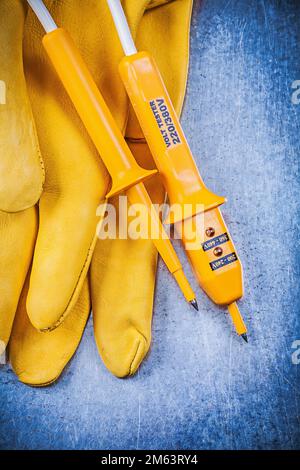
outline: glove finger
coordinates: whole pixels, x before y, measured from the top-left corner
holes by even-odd
[[[157,253],[151,241],[145,240],[116,239],[112,240],[98,240],[91,265],[91,288],[95,338],[99,353],[107,368],[115,375],[119,377],[125,377],[134,373],[148,352],[151,340],[151,325],[155,275],[157,258]],[[117,200],[115,200],[116,207],[118,208]]]
[[[42,190],[44,175],[43,164],[41,158],[34,124],[24,76],[22,54],[22,48],[23,30],[25,18],[25,2],[18,0],[1,0],[0,5],[0,68],[1,72],[0,89],[0,178],[0,211],[15,212],[31,207],[37,202]]]
[[[96,208],[106,193],[109,182],[108,174],[101,163],[98,155],[79,119],[70,101],[45,55],[41,45],[42,30],[31,12],[27,17],[25,40],[25,66],[29,89],[41,147],[46,169],[46,178],[44,190],[40,203],[40,226],[34,258],[27,303],[28,314],[34,326],[42,330],[55,328],[66,318],[75,303],[88,268],[95,241],[96,215]],[[114,113],[120,126],[124,128],[126,117],[126,96],[117,74],[117,64],[121,56],[120,46],[108,48],[108,43],[111,39],[113,28],[109,12],[102,2],[86,1],[83,9],[81,1],[75,0],[71,2],[48,2],[54,18],[68,30],[85,58],[86,62]],[[83,25],[87,25],[84,36],[82,32]]]
[[[72,357],[76,350],[80,342],[90,311],[90,303],[88,283],[86,279],[77,302],[66,320],[57,328],[53,331],[45,333],[37,330],[32,326],[28,318],[26,310],[26,299],[28,288],[28,278],[20,299],[9,345],[9,355],[12,366],[20,381],[28,385],[35,386],[45,386],[50,384],[57,380]]]
[[[18,213],[11,214],[0,212],[0,236],[1,240],[0,255],[0,341],[7,345],[10,335],[13,321],[24,282],[31,262],[37,230],[37,215],[35,207]]]
[[[134,374],[149,350],[151,339],[151,329],[157,254],[155,247],[150,240],[104,240],[97,243],[91,267],[91,287],[95,335],[99,352],[107,368],[119,378]],[[146,6],[158,6],[152,2],[142,2],[143,10],[137,10],[135,2],[128,0],[124,3],[132,31],[136,33],[138,50],[151,50],[160,66],[178,113],[181,110],[186,83],[188,60],[188,40],[192,0],[170,2],[163,6],[145,11]],[[126,134],[131,149],[140,165],[146,168],[154,168],[153,160],[132,108],[131,107]],[[158,178],[151,178],[146,185],[153,202],[161,204],[164,200],[164,191]]]

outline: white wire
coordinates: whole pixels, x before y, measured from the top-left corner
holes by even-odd
[[[124,11],[121,4],[120,0],[107,0],[108,5],[112,15],[123,49],[126,56],[128,56],[138,53],[134,43],[129,27]]]
[[[28,3],[35,13],[45,30],[48,33],[58,28],[57,27],[57,26],[45,5],[44,4],[42,0],[27,0]]]

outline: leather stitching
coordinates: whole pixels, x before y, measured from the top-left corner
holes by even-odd
[[[132,375],[134,374],[134,370],[133,372],[132,367],[138,353],[139,349],[141,345],[141,342],[139,341],[136,351],[130,364],[129,367],[128,375]],[[141,336],[144,340],[147,346],[148,342],[145,336],[135,327],[134,327],[136,330]]]
[[[44,329],[41,329],[38,331],[43,332],[50,332],[57,328],[64,320],[65,318],[69,313],[69,311],[68,311],[75,294],[82,276],[83,271],[84,272],[87,265],[91,260],[94,249],[97,239],[97,234],[96,234],[92,241],[92,242],[89,247],[86,259],[78,277],[78,279],[67,306],[65,310],[61,316],[56,323],[49,327]]]

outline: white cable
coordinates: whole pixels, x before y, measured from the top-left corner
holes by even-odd
[[[121,4],[120,0],[107,0],[108,5],[112,15],[123,49],[126,56],[128,56],[138,53],[134,43],[129,27],[124,11]]]
[[[28,3],[35,13],[45,30],[48,33],[58,28],[57,27],[57,26],[45,5],[44,4],[42,0],[27,0]]]

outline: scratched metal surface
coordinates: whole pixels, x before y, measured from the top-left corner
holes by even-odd
[[[98,358],[90,322],[78,353],[58,383],[50,388],[32,389],[18,383],[9,367],[5,366],[0,373],[0,447],[19,449],[242,449],[300,448],[299,392],[299,366],[292,364],[292,342],[300,338],[299,307],[299,174],[300,107],[291,103],[291,83],[300,77],[300,5],[299,1],[251,0],[206,0],[201,4],[196,2],[193,15],[191,46],[191,70],[183,123],[206,182],[215,191],[228,197],[224,212],[244,265],[245,277],[245,298],[240,304],[249,328],[249,345],[244,344],[233,332],[229,318],[203,295],[194,283],[200,303],[200,314],[195,314],[188,309],[162,264],[159,269],[151,353],[135,377],[121,381],[110,375]]]

